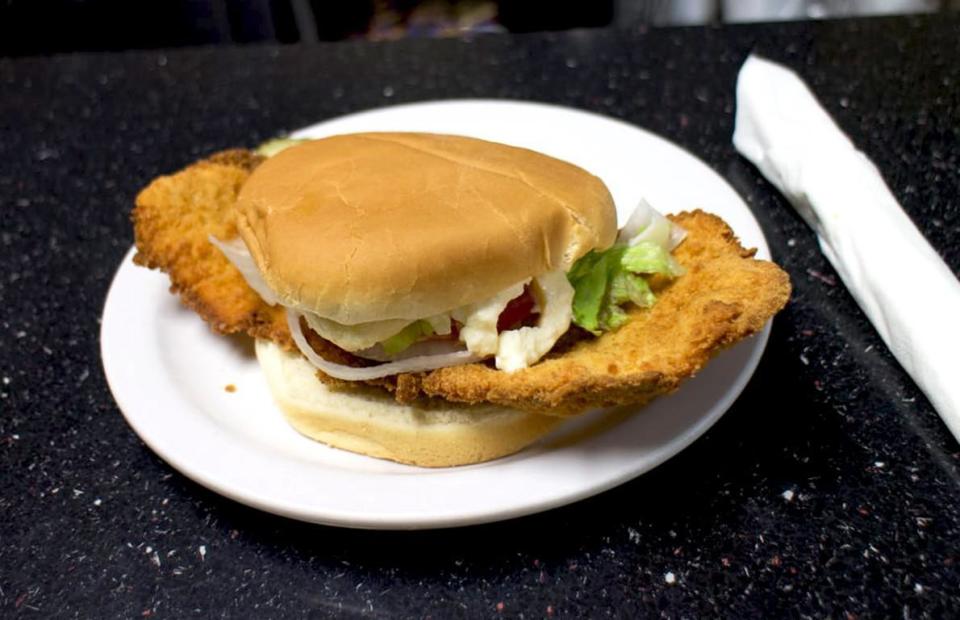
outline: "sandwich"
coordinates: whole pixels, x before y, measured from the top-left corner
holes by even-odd
[[[644,202],[620,229],[612,198],[601,180],[581,168],[534,151],[461,136],[408,133],[366,133],[265,145],[260,151],[228,150],[149,184],[137,197],[134,216],[138,264],[166,271],[182,300],[221,333],[245,333],[257,340],[256,351],[272,393],[288,421],[301,433],[333,446],[369,455],[428,467],[479,462],[516,452],[555,428],[564,418],[596,407],[642,403],[673,390],[722,349],[759,330],[786,302],[791,287],[785,273],[772,263],[754,259],[719,218],[698,210],[665,218]]]

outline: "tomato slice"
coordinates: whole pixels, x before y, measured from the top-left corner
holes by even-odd
[[[500,315],[498,319],[497,326],[498,332],[500,332],[514,328],[525,322],[534,314],[533,311],[536,306],[536,301],[528,284],[519,296],[511,300]]]

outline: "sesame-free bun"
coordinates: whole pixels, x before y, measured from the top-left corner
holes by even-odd
[[[274,398],[290,424],[302,434],[331,446],[357,453],[425,467],[441,467],[478,463],[515,453],[534,442],[562,423],[562,418],[530,413],[489,405],[463,405],[441,402],[424,405],[407,405],[398,403],[388,393],[377,390],[333,390],[315,377],[316,370],[299,354],[289,352],[269,340],[256,340],[256,353]]]
[[[466,137],[418,133],[367,133],[336,136],[303,143],[278,153],[257,167],[239,193],[236,225],[266,281],[283,303],[344,324],[428,317],[488,298],[514,283],[557,269],[568,269],[575,260],[592,249],[611,246],[616,236],[616,213],[609,191],[598,178],[571,164],[529,150]]]

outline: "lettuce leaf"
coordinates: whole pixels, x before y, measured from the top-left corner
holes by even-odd
[[[683,274],[683,269],[663,246],[653,242],[643,241],[626,249],[621,259],[621,263],[625,270],[636,273],[649,274],[658,274],[673,278]]]
[[[598,334],[602,331],[601,314],[605,306],[605,301],[612,273],[618,264],[622,249],[614,247],[602,252],[591,251],[576,262],[568,274],[568,279],[575,290],[572,308],[574,323],[593,333]]]
[[[579,259],[568,273],[568,278],[575,290],[572,310],[574,323],[595,334],[619,328],[629,319],[623,305],[632,303],[640,307],[649,307],[655,302],[656,298],[646,277],[650,275],[660,275],[671,279],[683,274],[683,269],[663,246],[651,241],[642,241],[633,246],[616,245],[602,252],[592,251]]]
[[[381,345],[385,353],[392,355],[398,354],[422,338],[431,335],[435,333],[433,328],[429,322],[425,320],[418,320],[408,325],[395,335],[383,341]]]

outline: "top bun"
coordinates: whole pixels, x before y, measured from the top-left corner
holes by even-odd
[[[614,242],[617,230],[615,209],[609,191],[599,179],[576,166],[530,150],[465,137],[416,133],[366,133],[330,137],[290,147],[260,164],[243,186],[238,199],[237,225],[264,278],[283,303],[344,324],[393,319],[420,319],[483,300],[519,281],[557,269],[568,269],[575,260],[593,248],[606,248]]]

